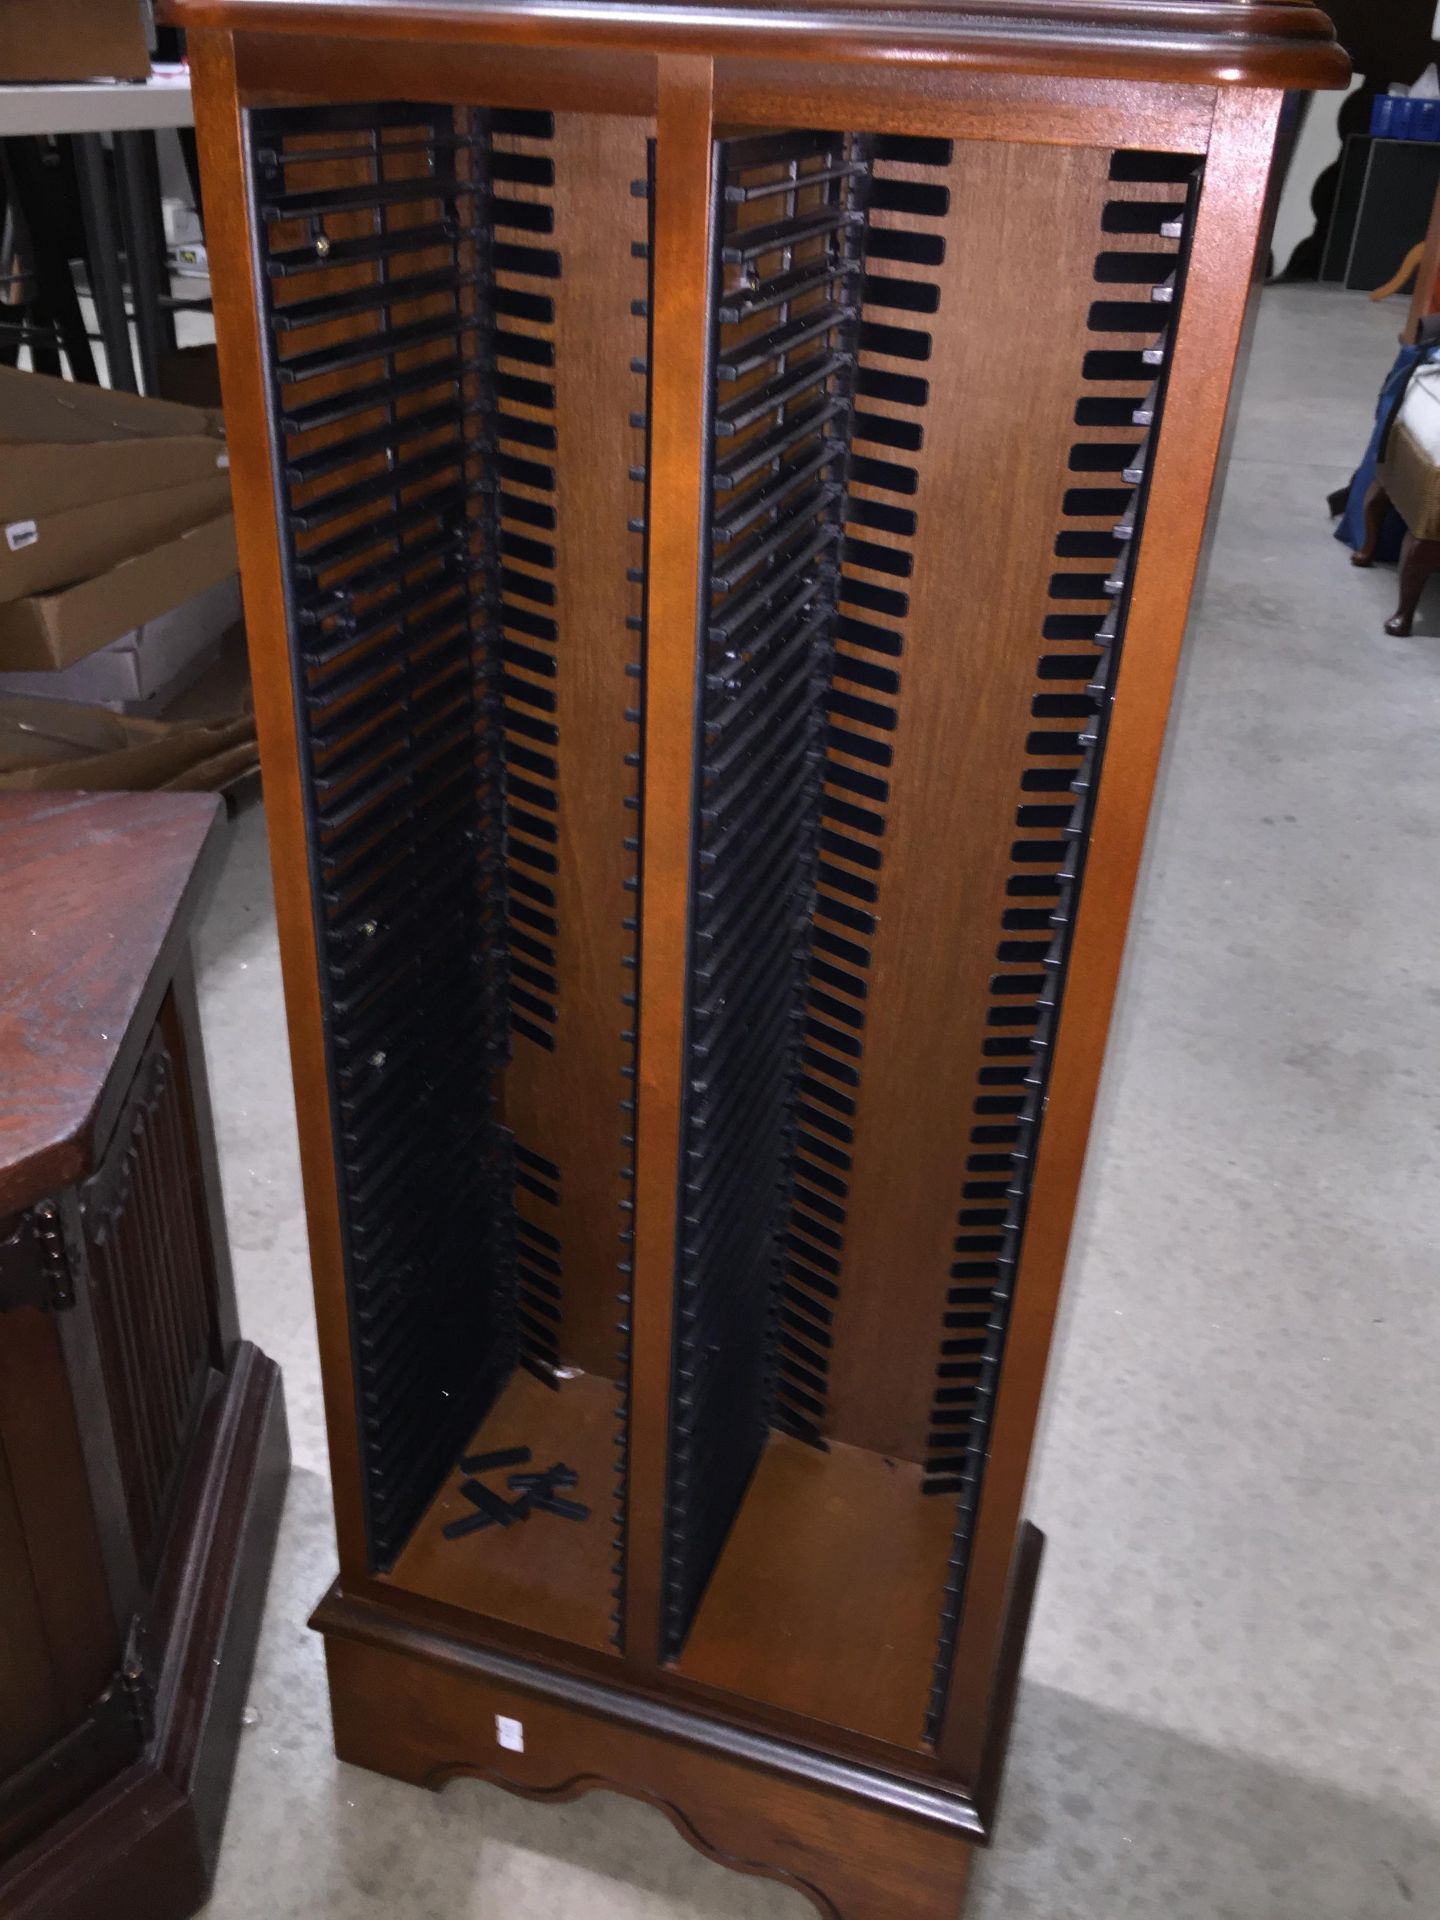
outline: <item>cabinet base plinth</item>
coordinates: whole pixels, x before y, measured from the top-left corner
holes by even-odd
[[[322,1602],[312,1623],[325,1635],[336,1753],[347,1762],[435,1791],[457,1776],[473,1776],[532,1799],[562,1801],[596,1789],[628,1794],[658,1807],[695,1848],[723,1866],[793,1885],[830,1920],[958,1920],[975,1849],[987,1836],[976,1802],[955,1790],[900,1777],[625,1689],[617,1662],[617,1685],[608,1685],[469,1642],[337,1587]],[[1016,1581],[1007,1655],[995,1706],[992,1773],[997,1775],[1041,1541],[1031,1529]],[[993,1777],[982,1796],[988,1810],[994,1799]]]

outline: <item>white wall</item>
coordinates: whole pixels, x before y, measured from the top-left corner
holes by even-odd
[[[1314,95],[1298,141],[1278,211],[1273,246],[1273,256],[1277,273],[1285,268],[1295,247],[1314,229],[1314,217],[1310,203],[1316,179],[1340,154],[1342,141],[1338,129],[1338,114],[1345,95],[1332,91]],[[1362,83],[1357,75],[1348,91],[1354,92]]]

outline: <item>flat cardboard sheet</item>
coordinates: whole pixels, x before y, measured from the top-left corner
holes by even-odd
[[[247,710],[216,723],[162,721],[115,714],[103,709],[48,700],[0,696],[0,791],[71,790],[151,790],[163,787],[216,790],[235,784],[258,764],[253,713]]]
[[[150,72],[150,53],[140,0],[0,0],[0,83],[84,80],[92,78],[143,80]]]
[[[0,695],[20,694],[105,707],[117,712],[152,713],[167,709],[173,699],[209,669],[233,633],[243,648],[239,575],[230,574],[200,594],[63,668],[20,673],[0,672]]]
[[[136,493],[213,478],[229,469],[221,420],[214,411],[0,367],[0,526]]]
[[[121,562],[226,511],[230,498],[228,475],[212,470],[209,476],[179,485],[129,493],[94,503],[4,522],[0,527],[0,603],[57,590],[118,566]]]
[[[227,511],[128,558],[104,572],[60,591],[19,599],[0,606],[0,670],[18,671],[63,667],[198,594],[238,568],[233,515]]]

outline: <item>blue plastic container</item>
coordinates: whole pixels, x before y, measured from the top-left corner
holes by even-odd
[[[1440,99],[1420,98],[1387,94],[1376,97],[1372,109],[1371,134],[1378,138],[1430,142],[1440,141]]]

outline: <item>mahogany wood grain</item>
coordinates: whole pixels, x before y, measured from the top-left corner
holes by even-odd
[[[565,1702],[526,1687],[521,1678],[499,1679],[434,1636],[399,1630],[381,1616],[333,1594],[316,1616],[325,1631],[337,1753],[345,1760],[433,1790],[467,1774],[532,1798],[560,1802],[594,1790],[621,1792],[659,1807],[691,1845],[722,1865],[793,1885],[829,1920],[957,1920],[979,1825],[972,1810],[957,1800],[948,1818],[923,1817],[899,1784],[889,1798],[878,1784],[872,1797],[840,1790],[817,1764],[807,1780],[804,1755],[796,1750],[785,1775],[757,1763],[753,1746],[711,1735],[703,1746],[684,1737],[683,1723],[611,1718],[601,1707]],[[516,1719],[525,1730],[523,1755],[498,1748],[496,1716]]]
[[[983,0],[955,9],[834,4],[704,10],[536,0],[173,0],[191,38],[212,198],[222,365],[253,638],[341,1539],[342,1587],[322,1605],[338,1747],[345,1758],[436,1786],[457,1772],[560,1798],[595,1784],[650,1797],[705,1851],[804,1890],[832,1920],[957,1911],[970,1847],[990,1818],[1038,1547],[1020,1525],[1026,1474],[1070,1223],[1183,621],[1195,577],[1282,85],[1328,84],[1345,64],[1314,8],[1290,0]],[[444,1521],[467,1509],[452,1484],[388,1577],[365,1570],[349,1349],[238,101],[410,99],[584,109],[573,131],[557,122],[556,242],[573,278],[556,289],[560,736],[578,742],[559,826],[573,835],[558,967],[562,1021],[575,1015],[555,1072],[511,1067],[505,1105],[522,1141],[561,1166],[575,1249],[566,1353],[588,1370],[553,1394],[519,1375],[476,1437],[476,1447],[513,1438],[580,1467],[588,1520],[443,1540]],[[924,425],[918,519],[829,1379],[829,1453],[772,1438],[677,1663],[660,1664],[711,317],[712,132],[725,125],[843,127],[955,139]],[[1149,192],[1109,180],[1114,148],[1210,151],[941,1738],[922,1741],[954,1509],[921,1495],[935,1368],[1106,200]],[[609,1555],[598,1485],[613,1429],[604,1322],[614,1302],[605,1208],[624,1196],[611,1098],[620,1037],[612,675],[626,660],[623,520],[635,511],[612,478],[638,460],[614,344],[634,337],[640,202],[622,201],[652,108],[656,126],[627,1551],[622,1668],[608,1646]],[[527,1723],[523,1756],[498,1753],[498,1711]],[[1133,438],[1127,425],[1084,430],[1085,439]],[[885,501],[857,478],[853,495],[872,510]],[[851,553],[851,579],[885,582]]]
[[[823,1723],[859,1731],[902,1748],[920,1745],[953,1518],[946,1502],[922,1496],[918,1466],[835,1441],[824,1454],[784,1434],[771,1435],[679,1660],[680,1674],[740,1698],[764,1701]]]
[[[207,1263],[207,1301],[211,1319],[213,1365],[223,1370],[239,1338],[238,1309],[231,1251],[227,1234],[219,1227],[225,1217],[218,1158],[213,1146],[216,1134],[200,1020],[193,955],[186,953],[176,972],[160,1015],[166,1043],[186,1091],[181,1118],[185,1130],[192,1216],[211,1225],[205,1248]]]
[[[71,1724],[31,1567],[27,1539],[5,1449],[0,1446],[0,1550],[6,1575],[0,1582],[0,1778],[11,1774],[41,1753]]]
[[[748,125],[844,126],[853,130],[1026,143],[1204,151],[1213,112],[1213,87],[1008,72],[959,73],[923,63],[896,71],[859,63],[840,65],[793,57],[760,59],[733,54],[717,58],[715,76],[716,118]]]
[[[0,977],[7,985],[0,1007],[0,1216],[74,1182],[95,1158],[159,1007],[183,928],[213,874],[220,847],[220,805],[212,796],[157,793],[141,797],[100,794],[0,795],[0,895],[10,904],[0,921]]]
[[[1213,112],[1213,89],[1200,85],[1055,77],[1051,74],[959,73],[929,64],[884,71],[862,63],[832,65],[798,57],[762,59],[729,53],[715,59],[715,118],[741,125],[843,125],[863,130],[1034,142],[1204,150]],[[347,39],[327,49],[325,97],[332,100],[431,99],[438,62],[444,66],[447,95],[478,104],[633,117],[652,115],[655,107],[655,59],[640,51],[557,48]],[[296,65],[293,41],[285,33],[244,33],[236,42],[238,83],[249,105],[294,105],[314,96]]]
[[[24,1206],[45,1199],[55,1211],[32,1217],[6,1260],[5,1280],[29,1281],[30,1232],[59,1235],[46,1306],[0,1303],[0,1911],[14,1920],[81,1920],[142,1907],[157,1920],[180,1920],[203,1900],[218,1840],[287,1465],[278,1370],[237,1336],[187,938],[220,848],[218,803],[206,795],[104,795],[13,795],[0,802],[0,864],[6,869],[4,1090],[42,1137],[20,1135],[9,1193]]]
[[[918,516],[893,752],[854,1129],[844,1249],[833,1314],[828,1433],[853,1445],[923,1461],[935,1387],[934,1368],[950,1271],[1006,888],[1023,753],[1067,472],[1110,157],[1102,150],[979,143],[961,145],[947,174],[951,195],[943,265],[925,275],[940,290],[926,375],[932,389],[913,505]],[[903,371],[905,363],[867,352],[863,364]],[[965,395],[959,418],[944,418],[947,397]]]
[[[350,1339],[316,945],[306,844],[284,588],[281,571],[254,260],[255,249],[232,40],[228,33],[193,33],[188,42],[202,172],[205,179],[218,355],[227,416],[232,488],[262,764],[318,1329],[337,1533],[343,1570],[360,1572],[367,1564],[361,1496]]]
[[[1,1585],[33,1592],[46,1626],[45,1654],[32,1655],[36,1681],[48,1676],[62,1711],[62,1726],[73,1725],[103,1690],[117,1663],[125,1624],[114,1611],[77,1412],[55,1315],[32,1306],[8,1312],[0,1329],[0,1467],[23,1537],[17,1550],[3,1552]],[[0,1635],[6,1670],[24,1641]],[[20,1719],[0,1710],[0,1724],[12,1731]],[[11,1770],[0,1757],[0,1776]]]
[[[1143,547],[1133,588],[1125,655],[1114,709],[1026,1233],[941,1747],[942,1758],[962,1780],[976,1778],[989,1715],[1018,1529],[1064,1264],[1176,670],[1198,566],[1218,502],[1216,484],[1229,400],[1264,247],[1267,186],[1281,101],[1277,94],[1220,94],[1192,244],[1189,282],[1173,353],[1164,420],[1147,511],[1150,542]]]
[[[0,1866],[0,1910],[8,1920],[127,1920],[187,1920],[209,1897],[289,1463],[278,1369],[251,1345],[242,1342],[232,1355],[229,1373],[200,1421],[174,1532],[157,1587],[149,1648],[156,1687],[155,1732],[138,1757]]]
[[[459,1490],[463,1475],[457,1471],[432,1503],[382,1585],[407,1589],[491,1620],[514,1623],[558,1641],[609,1654],[612,1549],[609,1511],[613,1468],[614,1388],[608,1380],[584,1374],[553,1390],[519,1370],[468,1443],[467,1454],[529,1446],[535,1471],[563,1461],[577,1472],[577,1487],[562,1494],[591,1508],[590,1517],[580,1522],[542,1513],[507,1528],[496,1525],[454,1540],[444,1538],[443,1526],[477,1511]],[[482,1482],[507,1500],[506,1473],[502,1471],[481,1475]]]
[[[712,68],[707,57],[666,56],[659,68],[653,224],[653,289],[650,416],[647,644],[644,693],[638,1094],[625,1639],[627,1656],[642,1666],[654,1664],[660,1643],[662,1558],[669,1438],[671,1357],[685,1015],[691,816],[695,776],[696,633],[701,604],[705,428],[709,383],[711,237]]]
[[[455,42],[440,46],[425,42],[347,38],[326,44],[323,96],[328,100],[433,100],[437,91],[466,104],[631,117],[651,117],[655,107],[655,59],[643,50],[573,49]],[[237,81],[249,105],[300,104],[315,97],[313,79],[295,59],[295,43],[287,33],[244,33],[236,42]],[[444,89],[437,89],[437,71],[444,74]]]
[[[620,1104],[631,1096],[628,994],[633,993],[635,935],[625,925],[637,915],[636,856],[624,844],[637,830],[637,815],[625,803],[638,793],[638,726],[626,718],[640,692],[626,667],[639,661],[640,640],[626,623],[642,614],[642,537],[627,527],[643,513],[643,486],[627,477],[644,460],[644,383],[646,267],[631,249],[646,242],[646,205],[630,188],[646,177],[647,122],[560,113],[544,149],[554,162],[554,188],[530,190],[552,205],[561,276],[548,284],[555,307],[553,380],[557,429],[555,566],[557,776],[554,856],[556,1017],[551,1052],[518,1038],[504,1076],[504,1116],[521,1144],[559,1166],[557,1207],[518,1193],[516,1206],[560,1237],[562,1361],[613,1380],[616,1371],[619,1274],[630,1126]]]
[[[164,17],[182,29],[216,28],[346,38],[360,32],[378,39],[529,43],[535,46],[627,48],[713,57],[739,50],[761,56],[800,51],[806,58],[908,66],[922,61],[968,69],[1295,87],[1342,85],[1349,67],[1322,12],[1300,0],[1017,0],[970,0],[961,8],[932,8],[923,3],[883,9],[866,0],[845,4],[652,8],[584,0],[560,8],[538,0],[503,0],[479,7],[474,0],[353,0],[341,9],[320,0],[168,0]]]
[[[700,1712],[739,1729],[762,1730],[778,1739],[805,1744],[805,1750],[926,1785],[945,1777],[931,1749],[917,1742],[912,1725],[905,1745],[751,1696],[739,1696],[682,1667],[684,1662],[646,1668],[626,1662],[619,1684],[637,1701],[678,1710]],[[617,1684],[614,1648],[584,1645],[505,1620],[397,1584],[392,1572],[345,1582],[346,1597],[378,1608],[408,1628],[423,1629],[480,1654],[522,1658],[540,1664],[561,1684],[591,1680]],[[1015,1631],[1023,1641],[1029,1598],[1017,1593]],[[325,1631],[323,1618],[311,1623]]]

